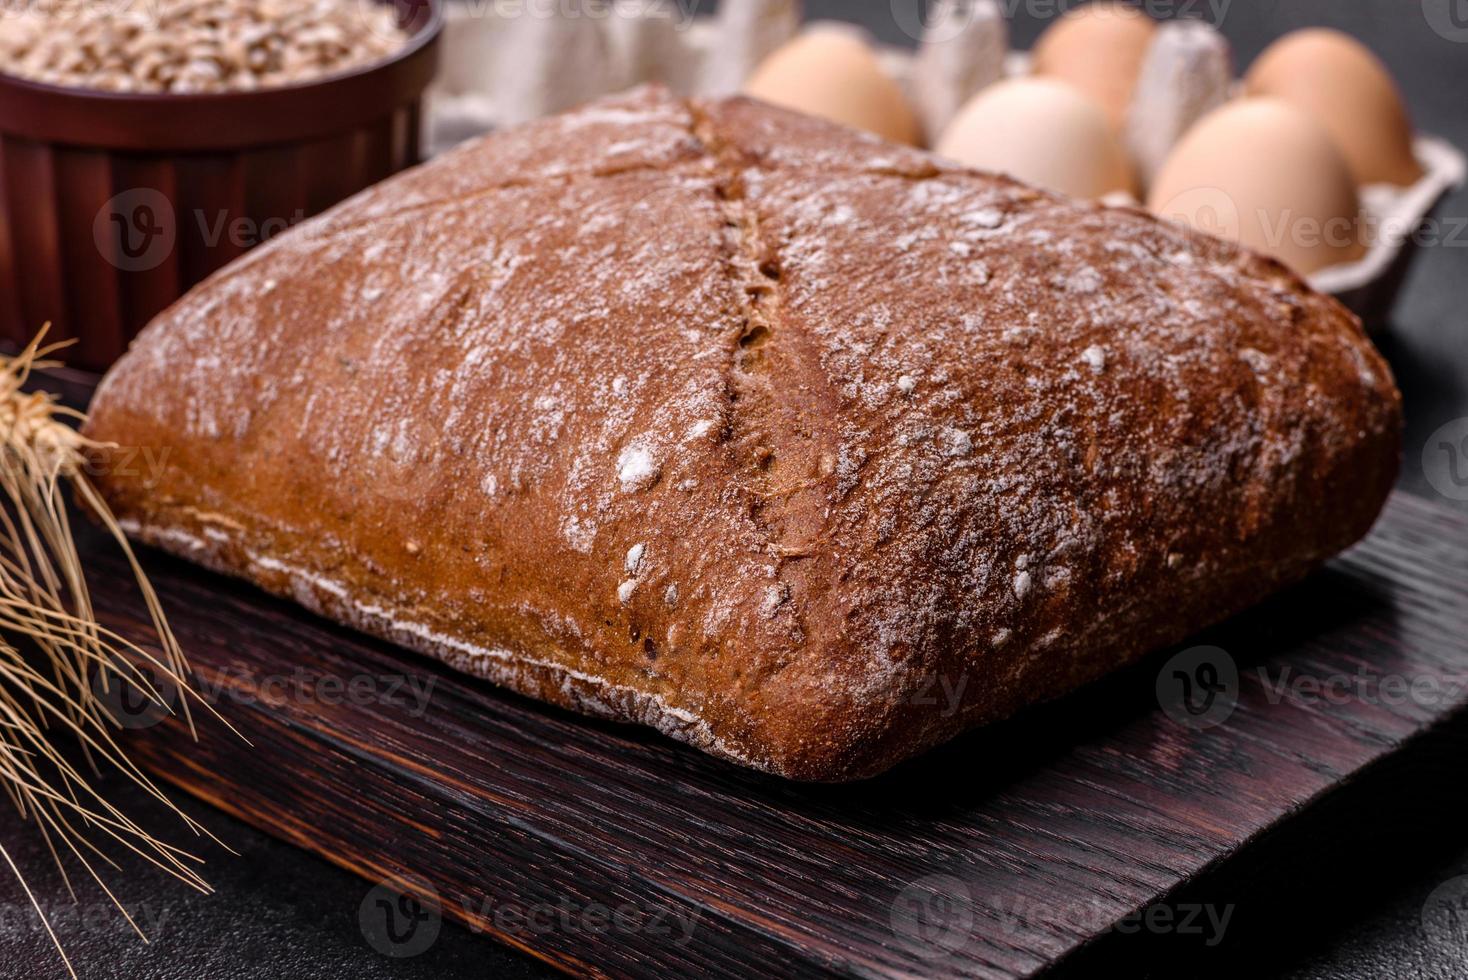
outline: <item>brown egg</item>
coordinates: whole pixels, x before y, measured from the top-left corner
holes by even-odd
[[[1224,105],[1201,119],[1174,149],[1159,172],[1149,195],[1148,207],[1153,213],[1242,243],[1277,258],[1301,274],[1358,259],[1365,253],[1356,187],[1346,161],[1322,125],[1292,104],[1274,98],[1246,98]]]
[[[1032,49],[1032,73],[1061,79],[1075,87],[1101,106],[1114,130],[1119,130],[1124,124],[1141,66],[1156,29],[1156,23],[1140,9],[1110,0],[1097,1],[1068,11],[1045,30]]]
[[[1286,100],[1315,117],[1325,127],[1344,154],[1358,184],[1382,182],[1401,185],[1414,183],[1423,173],[1412,152],[1412,126],[1395,83],[1382,62],[1360,42],[1340,32],[1323,28],[1296,31],[1277,40],[1253,63],[1245,79],[1247,94],[1270,96]]]
[[[1100,108],[1069,85],[1047,78],[1014,78],[984,88],[962,108],[937,142],[936,153],[970,166],[1003,173],[1035,185],[1080,198],[1098,198],[1111,193],[1135,190],[1129,161]]]
[[[877,134],[895,141],[917,146],[922,136],[918,118],[895,80],[884,72],[872,47],[856,31],[832,27],[819,27],[807,31],[770,54],[745,84],[743,93],[767,102]]]

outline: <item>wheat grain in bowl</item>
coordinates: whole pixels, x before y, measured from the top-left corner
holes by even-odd
[[[9,74],[52,85],[120,92],[191,94],[244,91],[298,84],[365,67],[390,57],[406,45],[409,35],[399,27],[393,5],[347,0],[110,0],[104,3],[75,0],[27,0],[0,19],[0,65]]]

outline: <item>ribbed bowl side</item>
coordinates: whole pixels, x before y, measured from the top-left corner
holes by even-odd
[[[371,125],[317,140],[225,152],[157,155],[60,146],[0,135],[0,329],[11,344],[25,344],[45,322],[52,323],[51,338],[79,341],[65,356],[72,366],[102,371],[121,355],[132,336],[185,291],[254,246],[418,161],[420,109],[416,100],[381,115]]]

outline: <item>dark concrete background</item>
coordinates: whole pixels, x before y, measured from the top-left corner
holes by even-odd
[[[105,907],[96,890],[80,889],[83,916],[70,913],[67,895],[36,835],[7,812],[0,816],[0,842],[26,873],[43,904],[61,918],[57,928],[80,974],[88,979],[243,980],[325,978],[435,980],[535,977],[551,975],[541,964],[449,924],[429,951],[411,959],[390,959],[371,949],[358,924],[358,909],[369,890],[368,884],[190,801],[184,804],[239,854],[238,858],[205,848],[214,896],[194,896],[133,860],[122,860],[123,872],[111,875],[125,903],[152,926],[153,944],[144,947]],[[1300,888],[1310,913],[1271,935],[1269,945],[1237,937],[1228,973],[1295,978],[1468,978],[1468,949],[1434,940],[1420,925],[1422,908],[1435,888],[1468,871],[1468,829],[1461,792],[1449,792],[1449,802],[1363,828],[1349,852],[1320,854],[1320,862],[1350,868],[1313,893],[1307,880]],[[1459,22],[1468,23],[1467,0],[1155,0],[1153,12],[1183,11],[1219,23],[1245,65],[1269,40],[1294,27],[1332,25],[1362,38],[1388,63],[1402,85],[1419,127],[1468,147],[1468,41],[1454,42],[1433,31],[1429,15],[1446,14],[1449,1],[1458,3]],[[1468,229],[1460,229],[1456,239],[1424,249],[1389,322],[1373,325],[1406,393],[1409,423],[1402,485],[1410,491],[1437,496],[1422,472],[1422,450],[1439,425],[1468,416]],[[0,868],[0,977],[18,980],[66,976],[11,877]],[[911,18],[917,0],[807,0],[810,16],[860,21],[890,43],[910,43],[898,21]],[[1045,21],[1069,0],[1000,0],[1012,11],[1016,43],[1027,47]],[[1461,191],[1444,202],[1439,215],[1452,220],[1468,217],[1468,195]],[[1421,777],[1437,787],[1460,757],[1442,759]],[[140,795],[123,787],[116,792],[125,807],[141,807]],[[697,10],[713,10],[713,0],[700,0]]]

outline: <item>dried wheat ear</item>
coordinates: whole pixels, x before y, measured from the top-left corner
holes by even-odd
[[[47,357],[65,344],[41,345],[45,330],[18,355],[0,358],[0,482],[6,503],[0,507],[0,783],[23,817],[34,821],[74,897],[64,858],[77,860],[142,938],[147,939],[109,887],[98,865],[119,869],[100,847],[109,842],[130,851],[199,892],[211,890],[196,869],[201,859],[159,839],[108,802],[94,784],[103,773],[116,770],[174,813],[192,834],[212,837],[206,829],[176,807],[127,756],[112,734],[119,724],[102,700],[119,685],[129,685],[160,711],[172,712],[166,693],[174,693],[192,733],[189,698],[204,704],[187,680],[188,667],[157,598],[124,535],[87,476],[88,453],[102,447],[79,434],[72,424],[84,417],[46,393],[26,390],[35,369],[56,366]],[[94,615],[66,504],[68,488],[111,535],[130,563],[156,629],[158,653],[140,646],[101,625]],[[0,856],[18,880],[73,977],[71,964],[9,852],[0,843]],[[93,779],[73,762],[70,742],[78,748]]]

